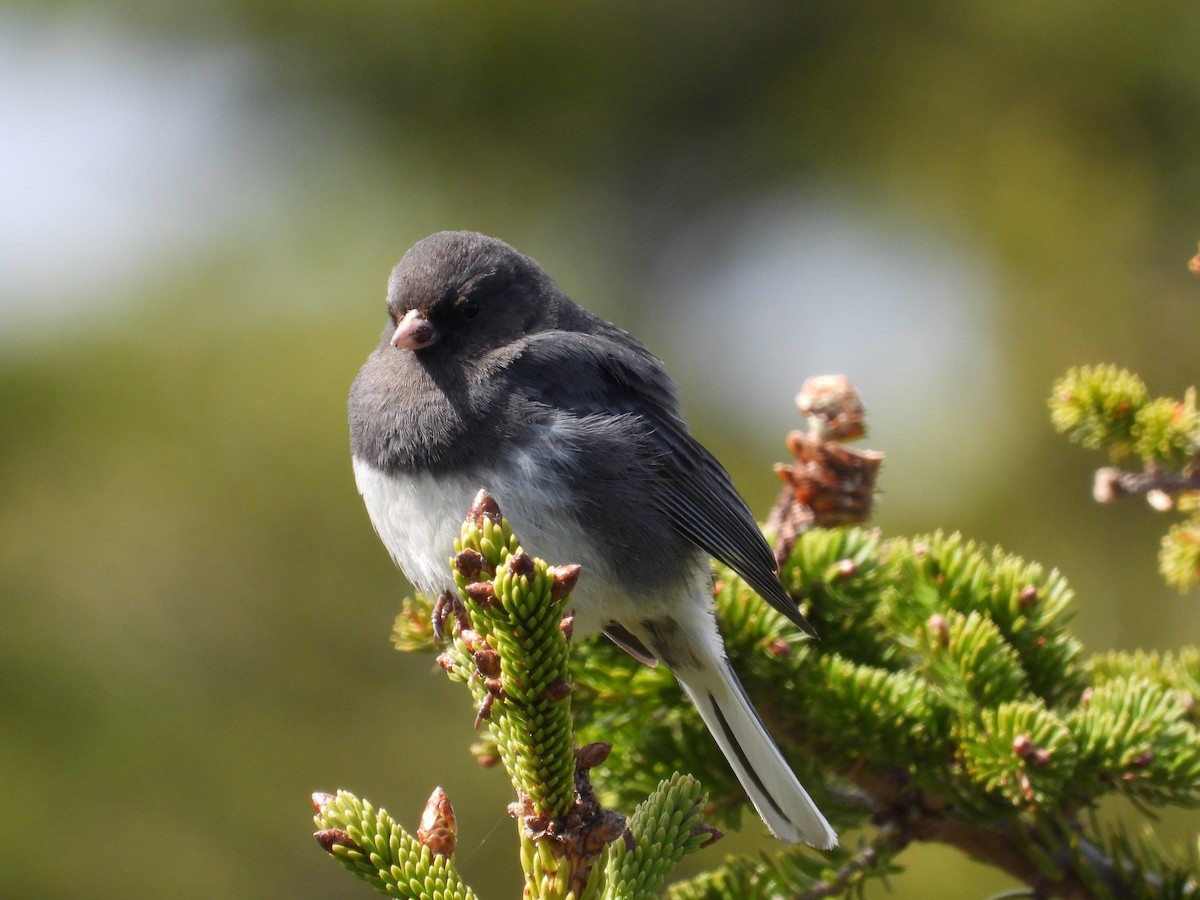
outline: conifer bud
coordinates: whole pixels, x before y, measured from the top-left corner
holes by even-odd
[[[865,433],[865,412],[860,397],[848,378],[841,374],[809,377],[803,384],[795,400],[798,411],[812,423],[812,427],[829,440],[848,441],[862,437]]]
[[[362,853],[362,849],[350,836],[345,830],[338,828],[330,828],[317,831],[313,835],[318,844],[327,852],[334,853],[334,848],[339,846]]]
[[[572,592],[580,576],[581,566],[577,564],[554,566],[549,572],[553,580],[550,597],[552,601],[560,601]]]
[[[549,684],[540,694],[539,699],[550,702],[556,702],[567,698],[572,692],[572,687],[567,681],[560,679]]]
[[[496,596],[494,587],[492,583],[487,581],[479,581],[465,586],[464,591],[474,603],[483,608],[489,608],[495,604],[496,600]]]
[[[324,816],[326,806],[335,799],[335,795],[324,792],[314,792],[311,796],[312,804],[316,815],[320,816]]]
[[[457,835],[457,822],[451,802],[442,787],[437,786],[431,795],[423,812],[416,836],[419,843],[429,849],[435,856],[444,857],[452,856],[455,850]]]
[[[583,848],[586,853],[597,854],[609,843],[622,836],[626,830],[626,821],[624,816],[611,810],[600,810],[596,818],[588,829],[583,842]]]
[[[612,751],[612,744],[608,742],[593,742],[575,749],[575,755],[577,767],[582,770],[589,770],[603,763]]]
[[[1151,765],[1154,760],[1154,753],[1148,750],[1134,756],[1130,761],[1128,765],[1132,768],[1145,768]]]
[[[478,671],[487,678],[493,679],[499,677],[501,673],[501,657],[496,651],[486,648],[475,650],[473,656]]]
[[[481,525],[485,518],[494,521],[498,521],[501,515],[499,507],[496,502],[486,490],[481,489],[474,498],[468,513],[469,519],[477,525]]]
[[[523,548],[519,548],[516,553],[509,557],[507,565],[510,572],[515,576],[523,576],[528,577],[534,574],[535,568],[533,558],[525,552]]]
[[[476,581],[484,574],[492,574],[483,555],[476,550],[468,547],[460,551],[454,558],[454,565],[457,571],[461,576],[469,581]]]
[[[933,634],[940,646],[945,647],[949,647],[950,632],[949,625],[945,617],[939,614],[934,614],[927,620],[927,626]]]
[[[1022,610],[1028,611],[1031,607],[1035,605],[1038,599],[1038,592],[1036,586],[1032,585],[1028,585],[1020,591],[1018,600]]]
[[[1093,484],[1093,498],[1098,503],[1105,504],[1110,503],[1126,494],[1122,481],[1123,474],[1120,469],[1113,467],[1105,467],[1097,470],[1094,475]]]

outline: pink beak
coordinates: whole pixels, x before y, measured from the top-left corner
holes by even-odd
[[[393,346],[399,349],[414,351],[428,346],[435,342],[438,336],[435,328],[415,308],[405,314],[400,321],[390,341]]]

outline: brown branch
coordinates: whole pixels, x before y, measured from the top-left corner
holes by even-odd
[[[1114,467],[1106,467],[1096,470],[1093,487],[1093,498],[1100,503],[1109,503],[1128,496],[1147,496],[1155,508],[1164,511],[1171,507],[1169,496],[1187,491],[1200,491],[1200,460],[1194,460],[1180,473],[1167,471],[1149,463],[1142,472],[1129,471]],[[1166,503],[1161,499],[1154,501],[1155,497],[1167,497]]]
[[[854,856],[847,864],[838,869],[832,878],[823,881],[798,895],[796,900],[819,900],[840,895],[853,884],[853,880],[861,873],[879,864],[881,857],[894,855],[909,844],[911,837],[904,829],[895,823],[889,822],[882,827],[871,842]]]
[[[952,817],[946,811],[952,807],[949,799],[913,789],[903,773],[891,775],[857,771],[846,776],[874,799],[877,822],[898,823],[904,837],[896,837],[887,845],[901,848],[911,841],[946,844],[1029,885],[1038,897],[1059,897],[1065,900],[1095,900],[1099,896],[1091,887],[1099,881],[1113,898],[1123,896],[1129,891],[1116,862],[1098,847],[1074,832],[1066,831],[1055,835],[1055,845],[1047,848],[1045,835],[1037,832],[1031,826],[1016,822],[999,827],[976,825]],[[1022,848],[1037,843],[1062,871],[1060,875],[1047,874]],[[1087,866],[1088,876],[1081,875],[1077,868],[1081,864]]]

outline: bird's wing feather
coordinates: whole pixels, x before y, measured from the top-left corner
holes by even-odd
[[[814,632],[780,582],[773,552],[724,468],[689,432],[680,414],[672,383],[659,362],[631,338],[614,328],[611,334],[553,331],[530,336],[521,342],[520,354],[510,365],[531,377],[520,377],[522,384],[538,384],[533,400],[574,415],[632,416],[643,422],[648,445],[656,452],[657,477],[650,495],[681,535],[738,573],[768,602],[809,634]]]

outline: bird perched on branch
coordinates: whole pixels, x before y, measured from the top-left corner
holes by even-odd
[[[773,553],[723,467],[691,435],[679,411],[674,385],[660,362],[634,337],[588,312],[566,297],[535,261],[496,239],[469,232],[441,232],[416,243],[391,272],[387,296],[389,323],[351,388],[349,408],[354,474],[372,522],[390,554],[414,586],[433,597],[453,586],[448,564],[463,516],[481,487],[494,496],[526,548],[544,559],[581,564],[584,572],[572,597],[575,634],[602,632],[641,661],[666,664],[692,700],[768,828],[780,839],[830,849],[838,838],[776,748],[728,662],[712,611],[710,556],[730,566],[767,601],[801,628],[813,631],[779,581]]]

